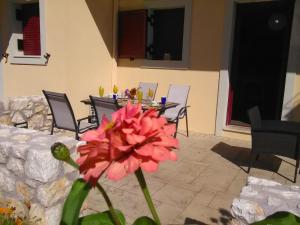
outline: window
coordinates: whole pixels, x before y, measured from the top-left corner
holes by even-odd
[[[187,68],[189,60],[189,50],[191,26],[192,0],[166,0],[162,1],[145,1],[146,9],[127,11],[121,11],[119,14],[119,58],[143,58],[144,62],[143,66],[147,67],[172,68]]]
[[[9,45],[9,50],[10,56],[9,61],[13,64],[36,64],[45,65],[47,60],[44,56],[46,52],[45,51],[44,19],[44,0],[37,0],[25,1],[19,0],[19,1],[11,3],[11,14],[10,23],[12,32]]]
[[[147,53],[147,59],[158,60],[170,60],[181,61],[182,59],[183,38],[184,20],[184,8],[178,8],[176,9],[167,9],[149,10],[148,34]]]

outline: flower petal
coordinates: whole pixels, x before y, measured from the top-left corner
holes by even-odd
[[[154,148],[152,158],[158,161],[165,161],[170,159],[170,152],[167,148],[160,146],[158,146]]]
[[[141,158],[140,160],[137,156],[133,155],[130,155],[132,156],[129,156],[127,160],[128,160],[128,172],[131,173],[135,172],[139,167],[141,162]]]
[[[174,151],[170,151],[170,160],[175,161],[177,161],[178,158],[175,152]]]
[[[158,163],[156,161],[152,160],[149,160],[141,163],[141,168],[145,170],[147,172],[155,172],[158,168]]]
[[[120,162],[116,161],[118,162],[114,162],[108,169],[107,175],[108,179],[117,181],[121,179],[127,175],[126,166],[127,161]]]
[[[153,154],[153,150],[154,148],[152,144],[151,143],[143,145],[137,149],[135,149],[135,151],[138,155],[145,156],[151,156]]]
[[[141,128],[140,133],[143,135],[147,133],[151,130],[152,126],[152,120],[148,117],[146,117],[142,119],[141,122],[141,126],[142,124]]]

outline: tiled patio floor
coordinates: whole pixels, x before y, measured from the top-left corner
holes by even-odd
[[[181,147],[178,152],[179,160],[176,162],[166,162],[162,164],[158,172],[151,174],[146,174],[146,179],[163,224],[182,224],[186,223],[201,224],[230,224],[230,206],[234,197],[238,196],[241,189],[245,184],[248,175],[243,169],[247,166],[250,147],[250,142],[194,133],[189,138],[179,135]],[[120,209],[126,216],[129,225],[138,217],[142,215],[150,215],[142,194],[137,183],[135,176],[131,175],[119,182],[114,182],[103,180],[104,185],[116,208]],[[292,165],[276,157],[261,156],[255,166],[251,171],[252,176],[276,180],[282,183],[291,183],[287,179],[282,176],[292,179],[294,171],[294,161],[291,161]],[[86,205],[87,208],[86,213],[92,211],[105,210],[106,207],[101,195],[97,191],[93,191],[89,196]]]

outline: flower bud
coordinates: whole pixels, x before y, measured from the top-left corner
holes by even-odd
[[[51,150],[52,154],[54,157],[55,158],[62,161],[68,161],[70,158],[70,153],[68,147],[62,143],[58,142],[54,143],[51,147]]]

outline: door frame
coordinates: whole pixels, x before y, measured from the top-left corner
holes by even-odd
[[[229,72],[231,64],[234,36],[234,27],[236,16],[235,17],[236,7],[236,3],[251,2],[257,2],[257,0],[228,0],[226,4],[226,11],[224,23],[225,31],[224,29],[223,46],[223,51],[221,63],[219,82],[216,125],[215,126],[215,135],[222,136],[224,130],[231,130],[230,125],[226,125],[227,111],[228,106],[229,84]],[[288,113],[293,109],[294,86],[296,74],[297,62],[297,46],[300,46],[300,41],[297,35],[300,31],[300,1],[296,1],[295,4],[293,21],[292,22],[292,27],[290,44],[288,62],[288,66],[286,76],[286,81],[285,85],[281,118],[283,120],[287,120]],[[236,125],[234,129],[241,133],[249,133],[250,128],[246,129],[245,128],[239,129]],[[270,1],[268,0],[261,0],[264,1]]]
[[[0,100],[3,100],[4,98],[4,86],[3,81],[4,83],[3,74],[3,64],[5,60],[2,56],[2,55],[4,52],[1,34],[1,29],[0,32]]]

